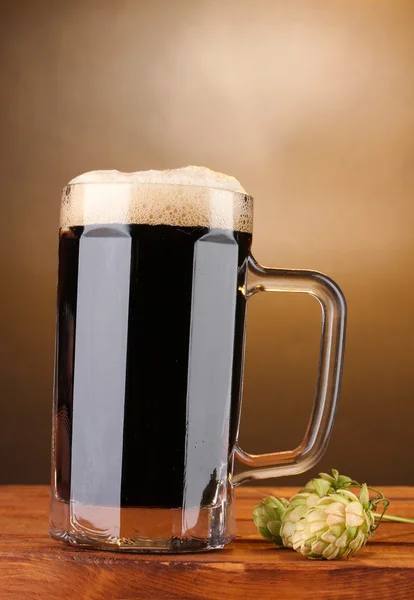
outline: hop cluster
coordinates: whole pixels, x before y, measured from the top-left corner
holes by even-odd
[[[288,500],[271,497],[264,498],[255,508],[253,512],[254,521],[259,531],[264,538],[273,542],[278,546],[290,547],[311,559],[339,559],[349,557],[357,552],[373,534],[375,529],[373,509],[379,501],[386,501],[382,496],[373,501],[369,497],[367,484],[362,485],[359,498],[347,488],[356,483],[350,478],[339,474],[337,470],[332,470],[332,474],[320,473],[318,478],[312,479],[303,489]]]

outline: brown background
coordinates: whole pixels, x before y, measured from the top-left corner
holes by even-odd
[[[267,265],[313,268],[329,273],[342,286],[349,303],[349,325],[341,407],[330,447],[320,467],[336,467],[373,483],[414,483],[413,449],[414,331],[414,3],[410,0],[307,1],[283,0],[169,0],[135,1],[79,0],[51,2],[19,0],[1,3],[0,37],[1,193],[1,413],[0,418],[1,482],[47,482],[49,475],[50,419],[52,397],[56,246],[60,189],[74,175],[94,168],[145,169],[200,164],[235,175],[255,197],[254,253],[259,261]],[[311,298],[269,294],[252,299],[249,319],[241,443],[247,450],[261,452],[297,445],[305,426],[315,386],[319,329],[319,308]]]

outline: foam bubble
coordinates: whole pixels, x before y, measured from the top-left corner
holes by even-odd
[[[72,179],[64,191],[61,210],[61,227],[84,225],[117,223],[160,224],[188,227],[204,227],[230,229],[252,232],[252,200],[235,177],[213,171],[204,167],[189,166],[179,169],[160,171],[153,170],[129,173],[125,173],[114,170],[91,171]]]

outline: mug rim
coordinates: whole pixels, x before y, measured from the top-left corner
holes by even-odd
[[[237,195],[245,197],[245,199],[253,202],[254,197],[245,192],[233,190],[221,187],[200,185],[190,183],[160,182],[161,183],[153,182],[145,182],[133,181],[129,182],[125,181],[90,181],[86,182],[78,181],[80,182],[67,183],[62,190],[64,194],[73,187],[84,186],[119,186],[119,185],[132,187],[160,187],[165,188],[169,187],[192,188],[199,190],[209,190],[228,193],[233,195]]]

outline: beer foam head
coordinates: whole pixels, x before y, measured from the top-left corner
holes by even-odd
[[[219,228],[251,232],[252,228],[252,199],[234,177],[213,171],[204,167],[189,166],[184,168],[161,171],[154,170],[126,173],[113,170],[87,172],[71,180],[65,189],[62,200],[60,227],[100,224],[121,223]]]

